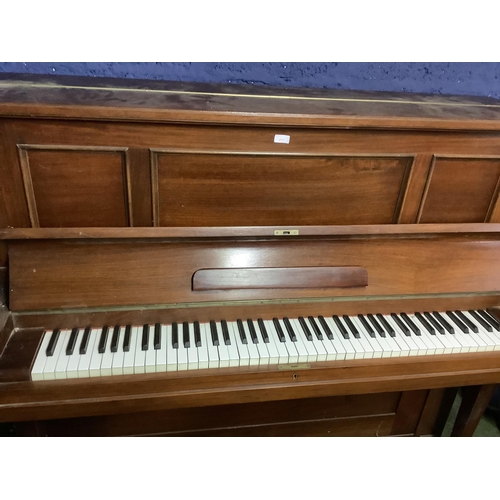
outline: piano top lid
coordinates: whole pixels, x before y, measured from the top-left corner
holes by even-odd
[[[370,92],[341,90],[285,88],[228,84],[191,83],[149,80],[14,74],[0,74],[0,117],[22,117],[171,122],[329,127],[336,128],[388,128],[446,130],[500,130],[500,100],[482,97],[431,95],[407,93]]]

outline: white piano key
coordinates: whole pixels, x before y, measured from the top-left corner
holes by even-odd
[[[196,346],[194,335],[194,323],[189,323],[189,330],[190,346],[187,350],[188,362],[188,370],[196,370],[199,368],[198,353],[198,349]]]
[[[112,370],[113,354],[115,354],[111,352],[111,343],[113,328],[109,328],[108,335],[105,347],[105,351],[102,355],[101,365],[100,370],[100,376],[108,376],[112,375]]]
[[[154,335],[155,327],[154,323],[149,325],[148,342],[148,348],[145,352],[144,369],[145,373],[152,373],[156,372],[156,351],[154,348]],[[140,333],[142,337],[142,329]]]
[[[160,349],[156,350],[156,372],[167,372],[167,329],[166,325],[160,325]]]
[[[79,353],[79,349],[80,343],[84,333],[84,329],[79,329],[76,336],[75,345],[73,352],[69,357],[69,359],[66,370],[66,378],[78,378],[78,368],[80,361],[81,356]]]
[[[136,374],[145,373],[145,369],[146,351],[142,350],[142,327],[133,327],[132,330],[136,332],[135,356],[134,361],[134,373]]]
[[[273,335],[269,331],[264,321],[264,326],[269,339],[269,343],[265,343],[262,333],[258,324],[258,322],[253,322],[256,326],[257,335],[260,343],[261,342],[266,346],[269,356],[269,364],[279,364],[279,354],[275,343],[275,339]]]
[[[217,346],[218,351],[219,355],[219,367],[230,367],[230,361],[228,347],[225,345],[224,340],[221,323],[216,321],[217,332],[219,340],[219,346]]]
[[[178,339],[177,358],[177,370],[180,371],[188,370],[188,362],[189,364],[188,355],[188,349],[184,346],[183,337],[183,327],[182,323],[178,323]]]
[[[470,334],[471,333],[467,334],[461,331],[461,330],[458,326],[454,325],[455,333],[455,337],[457,341],[461,344],[463,348],[462,352],[478,352],[478,344],[473,339]]]
[[[200,330],[201,346],[197,347],[198,361],[198,365],[199,369],[205,369],[209,368],[208,344],[207,343],[208,341],[205,330],[200,323]]]
[[[437,334],[441,336],[441,338],[445,338],[452,347],[452,353],[459,353],[464,351],[465,350],[461,344],[458,341],[455,336],[455,334],[449,334],[446,330],[444,335],[439,333]]]
[[[209,362],[209,368],[219,368],[219,355],[217,346],[214,346],[212,341],[210,325],[209,323],[204,323],[200,324],[200,328],[205,330],[205,336],[207,340],[207,347]]]
[[[58,340],[54,352],[52,356],[48,356],[45,364],[43,374],[44,380],[55,380],[55,371],[61,350],[63,349],[63,344],[61,336],[61,331]]]
[[[90,377],[100,376],[100,372],[102,357],[102,353],[99,353],[99,343],[102,332],[102,328],[97,328],[99,329],[95,329],[97,335],[95,343],[93,347],[91,361],[90,360],[89,373]]]
[[[128,351],[124,351],[123,364],[122,368],[123,374],[133,374],[135,365],[135,357],[137,345],[137,338],[140,330],[136,327],[131,327],[130,332],[130,343]],[[123,349],[123,340],[120,343],[120,349]]]
[[[237,348],[240,361],[240,366],[250,366],[250,357],[247,345],[242,342],[236,322],[228,322],[228,328],[230,335],[231,342],[235,341],[234,342]]]
[[[382,315],[385,319],[393,329],[395,333],[394,337],[389,334],[389,332],[386,332],[386,339],[388,343],[393,349],[392,353],[392,357],[400,356],[400,357],[417,355],[419,351],[418,347],[410,338],[407,342],[407,338],[403,332],[399,328],[396,323],[390,315]],[[383,328],[385,326],[382,324]]]
[[[299,341],[305,350],[305,357],[304,362],[315,362],[318,358],[318,354],[314,346],[313,342],[308,340],[305,333],[302,328],[298,319],[291,319],[290,322],[296,334],[297,338],[297,345]],[[311,331],[312,335],[315,333]]]
[[[90,377],[90,365],[92,357],[94,350],[95,344],[98,340],[99,329],[91,329],[90,331],[87,348],[85,354],[80,355],[80,361],[78,367],[78,378],[85,378]]]
[[[177,349],[173,349],[172,336],[172,327],[169,323],[169,325],[162,325],[162,331],[164,331],[166,336],[166,371],[177,371],[178,367],[177,354]]]
[[[409,314],[410,319],[415,323],[420,330],[422,339],[424,340],[429,347],[428,353],[435,354],[443,354],[445,351],[445,347],[439,340],[436,335],[431,334],[427,329],[423,323],[413,314]]]
[[[51,331],[46,331],[43,336],[36,358],[31,371],[31,378],[33,381],[44,380],[43,372],[47,357],[46,354],[46,350],[53,332]]]
[[[69,339],[72,330],[65,329],[60,331],[59,342],[62,342],[62,348],[60,352],[54,372],[55,379],[63,379],[67,378],[66,373],[69,360],[70,356],[66,354],[66,350]]]
[[[278,354],[278,364],[289,364],[289,355],[285,345],[280,341],[274,325],[273,321],[267,319],[264,323],[267,332],[270,338],[270,340],[274,341],[275,346]]]
[[[294,343],[297,350],[298,356],[298,363],[305,363],[309,361],[309,354],[307,349],[304,343],[304,339],[302,331],[299,331],[297,326],[301,327],[295,321],[294,319],[289,319],[290,323],[295,334],[296,340]],[[314,361],[318,355],[315,352]],[[290,338],[287,339],[290,340]]]
[[[112,375],[123,375],[123,368],[125,353],[123,349],[123,341],[125,334],[125,327],[120,327],[117,350],[113,355],[112,361],[111,372]]]
[[[229,323],[226,322],[229,335],[230,344],[226,346],[228,351],[229,361],[229,366],[234,367],[240,365],[240,360],[237,345],[235,340],[232,334],[232,330],[229,326]]]

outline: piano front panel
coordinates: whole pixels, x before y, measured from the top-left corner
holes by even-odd
[[[190,303],[228,302],[242,300],[264,300],[345,297],[408,296],[418,294],[484,293],[495,294],[500,290],[500,263],[498,259],[500,243],[493,238],[489,241],[466,237],[450,236],[446,238],[419,238],[403,237],[336,240],[279,238],[257,241],[216,241],[178,242],[171,241],[127,242],[64,241],[14,242],[9,247],[10,283],[10,307],[12,311],[117,306],[130,306]],[[366,269],[368,277],[367,286],[357,280],[344,282],[342,287],[324,288],[324,281],[317,282],[312,278],[300,288],[288,288],[289,278],[275,284],[275,288],[235,289],[193,291],[193,275],[201,269],[282,268],[292,273],[301,273],[299,268],[350,267]]]
[[[0,120],[0,164],[5,211],[3,216],[0,198],[0,226],[29,227],[36,224],[36,212],[40,227],[169,226],[212,226],[286,225],[413,223],[421,216],[421,221],[464,222],[484,220],[496,203],[497,159],[500,149],[500,138],[496,133],[387,130],[282,128],[278,127],[189,125],[49,120],[36,120]],[[290,144],[274,143],[275,134],[290,135]],[[464,205],[472,210],[464,214]],[[449,160],[452,155],[461,159]]]

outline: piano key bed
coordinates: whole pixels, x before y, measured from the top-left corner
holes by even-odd
[[[50,330],[45,332],[31,370],[32,381],[108,376],[246,366],[309,364],[313,362],[412,356],[426,356],[500,350],[500,322],[485,310],[456,311],[379,314],[305,317],[262,319],[239,319],[233,322],[219,321],[144,325],[140,326],[124,325]]]

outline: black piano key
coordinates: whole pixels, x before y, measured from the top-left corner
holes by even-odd
[[[259,343],[256,330],[251,319],[247,319],[247,323],[251,338],[253,343],[255,344]]]
[[[298,319],[304,333],[308,341],[312,341],[313,339],[311,332],[308,327],[303,317],[299,317]]]
[[[118,344],[119,340],[120,326],[116,325],[113,330],[113,334],[112,336],[110,350],[114,353],[118,351]]]
[[[288,318],[286,317],[284,318],[283,319],[283,323],[284,323],[290,338],[292,342],[296,342],[297,340],[296,334]]]
[[[395,337],[395,332],[393,328],[387,321],[382,314],[380,314],[380,313],[376,315],[383,328],[384,328],[386,332],[388,332],[391,337]]]
[[[428,312],[424,312],[425,317],[440,334],[445,334],[445,330],[443,326]]]
[[[318,340],[322,341],[323,339],[323,335],[321,331],[316,323],[315,319],[311,316],[308,316],[308,318],[309,322],[315,333]]]
[[[82,354],[86,354],[88,346],[91,329],[90,327],[86,327],[83,334],[79,349],[79,354],[84,355]]]
[[[323,316],[318,316],[318,319],[326,335],[329,340],[333,340],[334,337],[332,332]]]
[[[369,321],[370,321],[380,337],[385,338],[386,336],[386,334],[384,330],[379,324],[375,317],[371,314],[368,314],[367,316]]]
[[[225,345],[230,345],[230,338],[226,320],[221,320],[221,324],[223,336],[224,341]]]
[[[405,313],[401,313],[399,316],[403,319],[413,332],[416,336],[421,336],[421,332],[419,328],[411,318]]]
[[[248,339],[247,339],[243,324],[242,320],[238,318],[237,323],[238,329],[240,336],[240,338],[243,344],[248,344]]]
[[[340,331],[344,339],[349,339],[349,336],[347,331],[341,321],[339,317],[335,315],[333,315],[333,319],[337,327]]]
[[[154,336],[154,349],[157,350],[161,349],[161,326],[159,323],[155,323]]]
[[[493,332],[492,326],[481,317],[477,312],[473,310],[468,310],[469,314],[484,328],[489,332]]]
[[[211,332],[212,342],[214,346],[219,346],[219,341],[217,329],[215,321],[211,320],[210,323],[210,328]]]
[[[178,349],[179,348],[178,329],[178,325],[175,321],[173,324],[172,322],[172,346],[174,349]]]
[[[109,328],[108,326],[104,326],[102,329],[99,341],[98,348],[98,353],[102,354],[105,353],[107,340],[108,336]]]
[[[131,325],[127,325],[125,329],[125,331],[123,343],[123,350],[124,352],[128,352],[130,351],[131,331]]]
[[[77,339],[79,329],[77,328],[73,328],[71,332],[69,340],[66,349],[66,355],[71,355],[73,354]]]
[[[364,316],[360,314],[358,314],[358,317],[361,322],[363,326],[366,330],[370,336],[370,337],[375,338],[375,333],[374,331]]]
[[[450,334],[454,334],[454,329],[438,312],[434,311],[433,310],[433,315]]]
[[[498,331],[500,331],[500,324],[491,314],[486,311],[482,310],[478,310],[478,313],[489,323]]]
[[[277,318],[273,318],[273,323],[275,327],[280,342],[286,342],[286,340],[285,336],[278,319]]]
[[[264,321],[260,318],[256,321],[258,321],[259,328],[261,332],[264,343],[269,343],[269,336],[265,327]]]
[[[455,325],[459,327],[460,330],[464,333],[468,334],[469,330],[467,326],[451,311],[446,311],[446,315],[450,318]]]
[[[46,356],[53,356],[56,347],[60,334],[60,330],[56,328],[56,329],[53,330],[49,343],[46,349]]]
[[[456,309],[455,313],[468,327],[470,329],[475,333],[479,332],[478,326],[471,321],[462,311]]]
[[[196,347],[201,347],[202,345],[201,340],[201,336],[200,325],[198,321],[195,321],[194,324],[194,333],[195,343]]]
[[[183,322],[183,344],[185,348],[189,348],[190,346],[190,340],[189,323],[187,322]]]
[[[391,313],[391,316],[394,320],[398,326],[403,332],[406,336],[410,336],[411,335],[409,327],[399,318],[397,314],[393,313]]]
[[[433,326],[418,312],[416,312],[415,315],[431,335],[435,335],[435,330]]]
[[[144,323],[143,327],[141,345],[141,347],[143,351],[147,351],[149,346],[149,325]]]
[[[352,333],[355,339],[356,338],[360,339],[360,335],[354,324],[352,322],[348,315],[343,315],[342,319],[343,318],[349,329]]]

